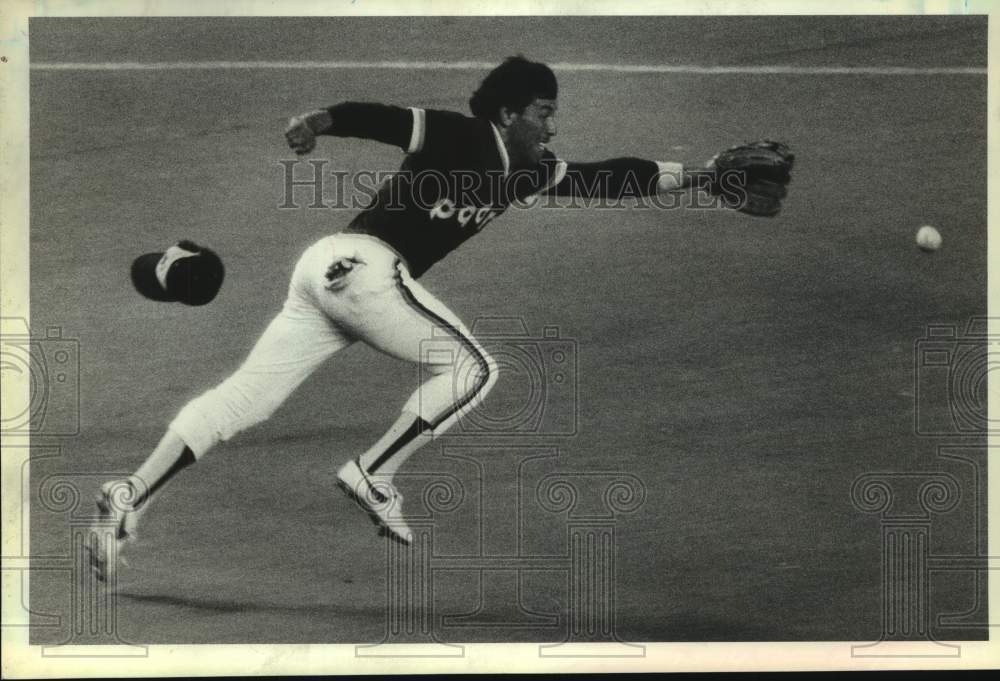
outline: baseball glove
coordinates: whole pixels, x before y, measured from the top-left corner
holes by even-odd
[[[719,197],[725,206],[754,216],[773,217],[780,212],[782,199],[787,195],[787,186],[790,181],[790,174],[795,158],[788,146],[780,142],[765,140],[733,147],[717,155],[708,165],[716,172],[711,192]]]

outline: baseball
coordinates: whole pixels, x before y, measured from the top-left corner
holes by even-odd
[[[917,230],[916,239],[917,245],[923,250],[927,252],[932,252],[938,250],[942,243],[942,238],[939,232],[932,226],[928,225],[924,225]]]

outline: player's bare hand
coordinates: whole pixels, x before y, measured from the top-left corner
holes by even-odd
[[[329,112],[325,110],[320,110],[293,117],[289,122],[285,135],[290,148],[299,155],[309,154],[316,147],[316,134],[321,134],[330,128],[333,123]]]

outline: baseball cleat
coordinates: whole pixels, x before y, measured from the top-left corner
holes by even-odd
[[[378,528],[380,536],[388,536],[395,541],[408,546],[412,540],[412,533],[402,516],[402,505],[403,497],[391,482],[381,479],[374,479],[364,472],[358,460],[352,460],[343,465],[337,473],[338,487],[364,511]]]
[[[131,506],[137,495],[135,487],[127,479],[105,482],[96,498],[98,517],[92,528],[85,547],[88,554],[90,567],[99,581],[106,582],[118,564],[128,565],[121,557],[121,551],[125,542],[135,540],[138,512]]]

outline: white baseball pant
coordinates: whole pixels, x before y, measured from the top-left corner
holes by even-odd
[[[434,436],[447,430],[460,416],[478,404],[496,382],[497,366],[456,316],[412,278],[399,255],[376,237],[354,234],[334,234],[307,248],[295,267],[283,309],[270,323],[241,367],[225,381],[188,403],[170,425],[199,459],[214,445],[270,417],[295,389],[329,357],[358,339],[393,357],[424,365],[433,376],[415,391],[402,410],[417,415],[429,425]]]

